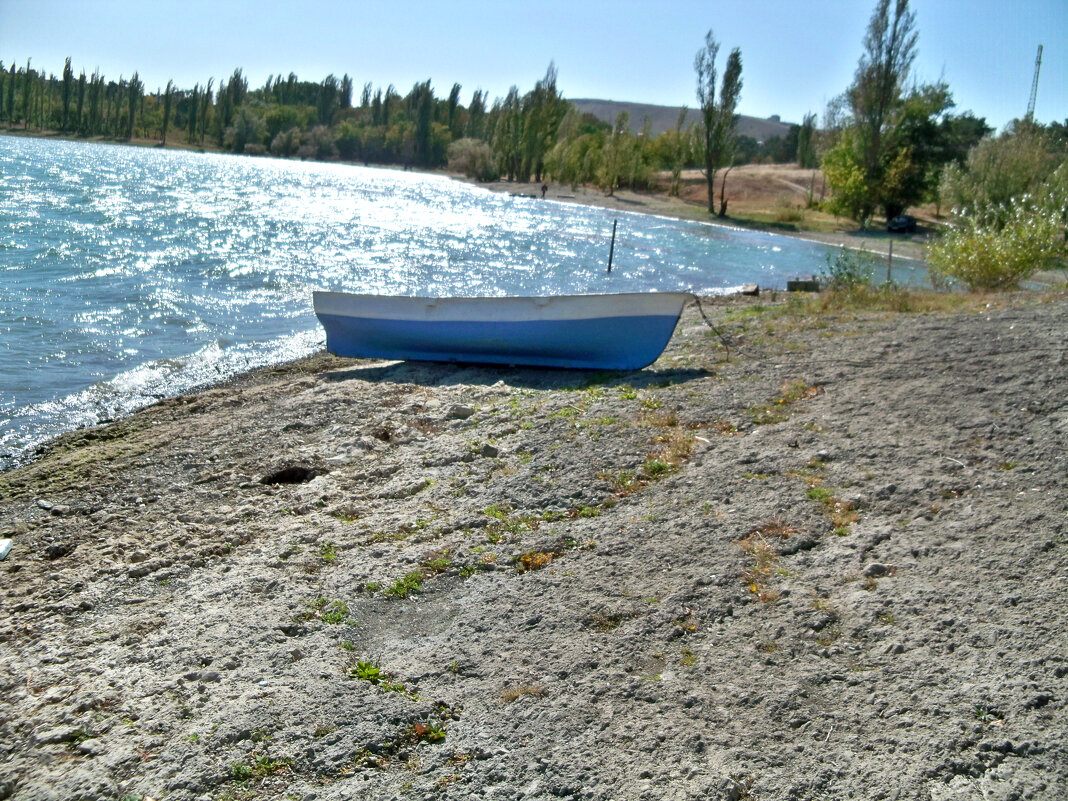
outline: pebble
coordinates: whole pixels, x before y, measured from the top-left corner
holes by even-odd
[[[462,405],[454,405],[449,410],[447,416],[448,419],[466,419],[472,416],[475,412],[473,407]]]
[[[873,562],[866,566],[862,574],[866,577],[878,577],[883,576],[889,573],[890,569],[888,566],[881,563]]]
[[[107,751],[106,745],[99,739],[95,738],[91,738],[77,744],[75,750],[83,754],[90,756],[99,756]]]
[[[48,729],[36,734],[34,738],[38,744],[51,744],[69,742],[75,739],[81,731],[80,727],[74,726],[60,726],[54,728]]]

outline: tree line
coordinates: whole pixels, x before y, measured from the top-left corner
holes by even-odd
[[[677,193],[679,171],[703,164],[702,136],[695,126],[685,126],[683,114],[674,129],[653,137],[646,122],[637,126],[624,113],[611,124],[580,112],[562,96],[553,64],[528,92],[513,86],[504,98],[491,99],[479,89],[463,105],[460,84],[453,84],[447,94],[439,97],[430,80],[415,83],[405,95],[391,85],[384,88],[366,84],[357,92],[351,77],[329,75],[321,81],[302,80],[294,73],[269,77],[262,87],[252,89],[239,67],[229,77],[183,89],[171,82],[151,93],[137,73],[112,80],[97,71],[76,73],[68,57],[59,76],[39,69],[33,63],[0,65],[0,126],[31,131],[53,131],[79,137],[150,141],[220,149],[236,153],[435,168],[449,164],[481,180],[553,181],[575,184],[596,184],[610,193],[621,187],[642,188],[650,186],[657,171],[670,169],[676,177],[672,190]],[[793,126],[789,135],[761,143],[746,137],[735,137],[734,162],[785,161],[797,156],[799,126]]]

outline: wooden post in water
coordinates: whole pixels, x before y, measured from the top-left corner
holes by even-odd
[[[607,272],[610,275],[612,267],[614,252],[614,246],[616,234],[616,228],[618,220],[614,220],[610,248]]]
[[[893,252],[893,242],[892,238],[889,242],[889,247],[888,260],[886,282],[887,285],[891,284],[892,279],[891,278],[892,256]]]

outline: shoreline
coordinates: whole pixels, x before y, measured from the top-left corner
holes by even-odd
[[[583,796],[591,799],[736,797],[739,787],[767,801],[842,799],[896,792],[906,798],[1067,792],[1068,636],[1057,624],[1068,562],[1062,508],[1068,489],[1068,384],[1059,334],[1068,324],[1068,294],[1019,293],[962,298],[915,315],[767,298],[710,298],[704,305],[725,339],[713,335],[689,304],[666,352],[650,369],[617,374],[342,359],[322,354],[240,375],[225,385],[159,402],[109,426],[67,434],[32,464],[0,475],[0,535],[14,544],[0,568],[0,720],[0,790],[10,799],[147,796],[174,799],[412,797],[452,799]]]
[[[599,189],[588,187],[572,188],[550,183],[545,199],[616,210],[648,214],[682,220],[770,234],[833,245],[839,245],[880,255],[887,255],[889,244],[893,243],[896,254],[913,260],[924,261],[924,236],[903,237],[874,231],[838,232],[796,231],[786,230],[770,225],[756,225],[729,217],[722,219],[708,213],[703,207],[657,193],[618,190],[613,196],[606,195]],[[496,192],[540,199],[540,184],[532,182],[506,182],[480,183],[454,173],[445,173],[451,178]]]
[[[899,256],[921,262],[926,262],[926,245],[930,238],[927,234],[916,234],[906,237],[873,230],[841,230],[832,232],[791,230],[778,226],[729,217],[722,219],[708,214],[704,207],[659,193],[619,190],[612,196],[586,186],[575,188],[550,183],[546,199],[657,216],[772,234],[863,251],[879,256],[888,256],[891,247],[895,247]],[[218,148],[204,145],[172,144],[164,147],[150,140],[127,141],[98,138],[94,140],[54,132],[49,134],[35,133],[7,128],[2,133],[18,137],[135,147],[169,149],[182,152],[232,154]],[[496,192],[540,199],[541,184],[533,182],[509,182],[502,180],[489,183],[482,183],[444,168],[414,170],[429,175],[438,175]],[[1046,288],[1052,288],[1068,285],[1068,269],[1045,271],[1036,275],[1032,282]],[[319,162],[388,170],[408,170],[400,165],[339,161]],[[295,160],[267,154],[247,157],[288,160]]]

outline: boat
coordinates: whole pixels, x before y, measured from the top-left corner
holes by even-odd
[[[317,291],[313,295],[315,313],[326,331],[327,350],[339,356],[403,360],[478,363],[583,369],[634,370],[648,366],[659,357],[671,337],[689,293],[633,293],[513,297],[458,297],[440,298],[359,294]]]

